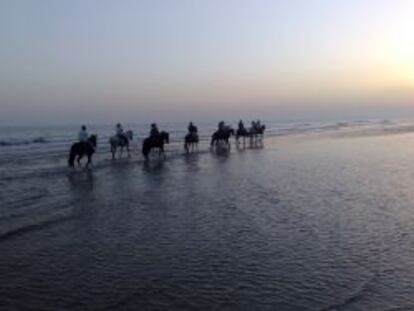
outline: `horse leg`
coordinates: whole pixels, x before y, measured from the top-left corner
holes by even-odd
[[[164,160],[166,159],[165,152],[164,153],[164,148],[162,145],[160,148],[160,157],[162,153],[162,155]]]
[[[122,157],[123,151],[123,146],[120,147],[119,159],[123,158]]]
[[[91,155],[88,155],[88,160],[86,166],[86,168],[89,168],[89,166],[92,166],[92,159]]]
[[[77,161],[79,168],[81,166],[81,162],[80,161],[83,156],[81,153],[80,155],[78,155]]]

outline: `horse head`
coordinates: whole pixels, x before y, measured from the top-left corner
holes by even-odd
[[[125,137],[129,138],[128,139],[128,140],[132,140],[133,138],[133,131],[129,130],[125,132]]]
[[[260,126],[258,132],[260,133],[258,134],[263,134],[266,128],[266,127],[264,124]]]
[[[169,133],[164,131],[163,130],[160,134],[160,136],[163,142],[165,142],[167,145],[169,142]]]
[[[91,134],[93,135],[90,135],[89,139],[88,139],[91,144],[95,149],[97,145],[97,135],[95,134]]]

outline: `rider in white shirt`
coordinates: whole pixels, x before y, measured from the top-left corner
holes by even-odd
[[[116,126],[116,135],[121,136],[124,134],[123,128],[121,124],[119,122]]]
[[[87,143],[89,138],[88,135],[87,130],[85,125],[83,125],[80,130],[78,136],[79,142],[83,143]]]
[[[122,141],[122,140],[126,140],[126,137],[122,126],[119,122],[116,126],[116,135],[118,138],[118,139]]]

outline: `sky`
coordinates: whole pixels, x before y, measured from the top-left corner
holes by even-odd
[[[1,0],[0,5],[0,123],[10,124],[173,121],[254,118],[286,120],[414,117],[414,0],[291,0],[287,1],[267,0],[150,0],[146,1],[130,0],[115,1],[103,0]]]

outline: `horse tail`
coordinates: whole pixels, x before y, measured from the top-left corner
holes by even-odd
[[[68,164],[70,167],[74,167],[74,163],[76,155],[76,147],[75,149],[76,144],[73,144],[71,148],[68,160]]]

